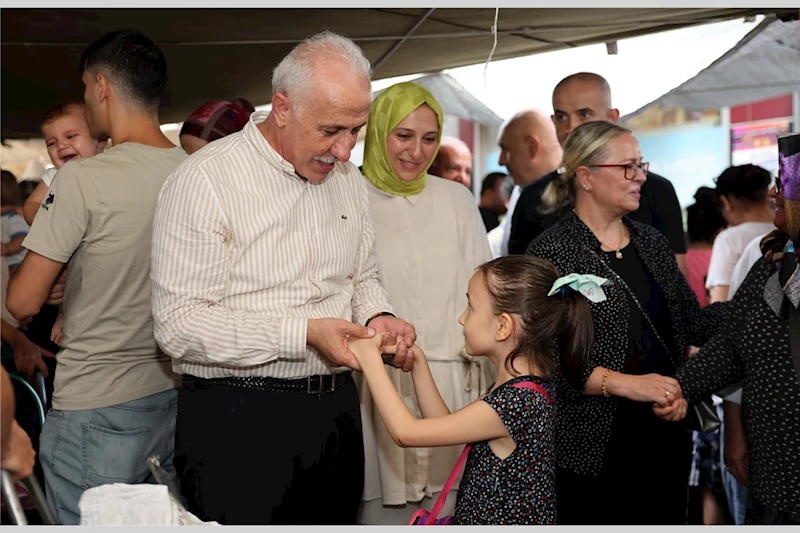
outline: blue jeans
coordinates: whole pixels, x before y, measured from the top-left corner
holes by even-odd
[[[86,489],[106,484],[117,483],[134,484],[155,482],[149,470],[146,459],[153,455],[159,456],[162,466],[170,476],[175,476],[173,463],[177,409],[177,390],[173,389],[114,406],[87,410],[50,410],[47,415],[40,441],[40,455],[45,477],[47,499],[58,522],[67,525],[76,525],[80,523],[79,500]]]
[[[748,499],[747,494],[747,486],[739,482],[725,467],[724,453],[725,433],[726,426],[725,425],[723,408],[720,404],[717,408],[718,415],[721,421],[720,434],[720,460],[721,466],[722,482],[728,503],[729,510],[733,518],[736,525],[744,525]]]

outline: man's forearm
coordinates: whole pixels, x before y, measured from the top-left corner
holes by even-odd
[[[155,298],[153,308],[155,338],[167,354],[180,360],[204,364],[243,367],[262,365],[280,358],[304,362],[308,354],[307,341],[307,329],[308,319],[302,318],[269,316],[264,313],[235,310],[221,305],[198,301],[173,308]]]

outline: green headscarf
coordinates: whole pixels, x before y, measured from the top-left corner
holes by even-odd
[[[364,152],[363,173],[377,188],[394,195],[409,196],[420,193],[425,188],[427,171],[433,161],[433,157],[417,179],[409,182],[399,179],[392,168],[387,155],[387,139],[400,122],[422,105],[427,104],[437,116],[438,124],[438,133],[437,150],[442,137],[443,121],[443,112],[439,103],[429,91],[420,85],[409,82],[404,82],[392,86],[383,91],[374,101],[369,114]]]

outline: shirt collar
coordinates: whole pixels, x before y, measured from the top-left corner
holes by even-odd
[[[367,182],[368,186],[378,194],[387,198],[396,198],[404,200],[409,203],[413,206],[415,206],[424,191],[429,185],[426,185],[422,192],[413,195],[405,196],[396,195],[383,190],[375,186],[372,182],[365,178],[364,178]],[[428,173],[428,180],[434,177]]]
[[[259,129],[257,125],[266,120],[269,115],[270,111],[259,111],[252,113],[247,123],[241,132],[245,138],[251,145],[267,162],[271,166],[282,173],[295,179],[304,180],[296,172],[294,165],[285,159],[273,148]]]

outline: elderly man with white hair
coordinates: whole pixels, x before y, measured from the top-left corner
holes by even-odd
[[[398,353],[388,362],[407,371],[413,366],[414,327],[391,314],[392,308],[378,278],[366,182],[349,158],[360,130],[365,124],[371,107],[370,64],[351,40],[325,31],[301,43],[286,56],[273,73],[272,111],[253,113],[243,130],[208,145],[190,157],[169,177],[162,191],[154,222],[152,267],[154,334],[183,380],[179,391],[175,463],[189,510],[204,520],[230,524],[355,524],[364,481],[364,456],[359,398],[350,370],[359,368],[346,342],[347,336],[368,337],[386,332],[385,343],[397,345]]]

